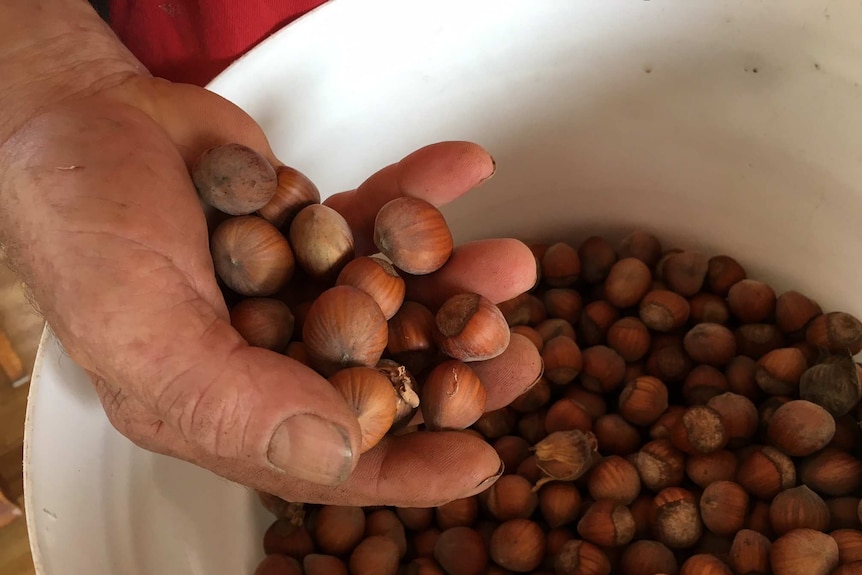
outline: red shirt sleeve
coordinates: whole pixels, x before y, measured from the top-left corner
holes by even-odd
[[[173,81],[205,85],[235,60],[266,37],[322,3],[326,0],[110,0],[109,10],[111,25],[118,37],[154,75]]]

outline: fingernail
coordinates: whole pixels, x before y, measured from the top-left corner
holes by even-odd
[[[287,419],[281,423],[274,433],[269,444],[268,455],[269,461],[276,467],[295,478],[325,485],[336,485],[342,483],[350,475],[353,465],[353,453],[348,434],[344,429],[322,418],[312,414],[300,414]]]
[[[479,184],[482,184],[486,182],[492,178],[495,174],[497,170],[497,165],[496,161],[493,156],[489,156],[492,162],[492,172],[487,176],[480,180]]]
[[[494,483],[501,477],[505,470],[505,463],[501,460],[500,466],[497,472],[493,475],[485,479],[479,483],[476,487],[474,491],[476,493],[483,491],[489,487]]]

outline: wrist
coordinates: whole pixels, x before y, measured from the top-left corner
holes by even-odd
[[[121,43],[85,0],[8,0],[0,5],[0,78],[4,79],[0,91],[0,106],[5,112],[0,118],[0,146],[27,121],[41,111],[70,100],[90,96],[126,82],[131,78],[149,75],[147,71]]]

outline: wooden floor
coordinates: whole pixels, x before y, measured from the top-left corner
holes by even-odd
[[[29,384],[13,387],[6,378],[0,378],[0,485],[5,495],[23,510],[23,486],[22,469],[23,447],[23,430]],[[27,377],[31,373],[43,325],[42,320],[29,304],[20,283],[12,272],[0,262],[0,330],[6,334],[14,351],[20,359]],[[35,573],[30,553],[25,519],[22,517],[0,529],[0,575],[31,575]]]

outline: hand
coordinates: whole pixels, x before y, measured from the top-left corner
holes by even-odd
[[[238,108],[204,89],[134,76],[116,86],[73,101],[62,102],[33,117],[0,148],[0,196],[4,201],[3,237],[12,260],[68,354],[90,373],[109,420],[120,432],[143,448],[190,461],[238,483],[294,501],[365,505],[429,506],[480,492],[499,475],[501,462],[492,447],[460,432],[417,433],[388,438],[359,459],[359,424],[341,397],[321,376],[283,355],[249,346],[230,326],[227,308],[214,278],[205,218],[189,176],[189,165],[206,147],[234,141],[254,148],[278,165],[260,128]],[[422,197],[438,205],[456,199],[491,176],[495,167],[489,155],[475,144],[452,142],[426,147],[376,173],[356,189],[327,200],[350,220],[360,246],[368,252],[374,214],[385,201],[402,194]],[[499,303],[532,287],[537,269],[529,249],[515,240],[488,240],[462,245],[441,271],[410,283],[410,297],[431,303],[453,290],[474,290]],[[535,350],[524,349],[533,362],[514,358],[497,381],[487,381],[489,410],[502,407],[534,382],[538,370]]]

